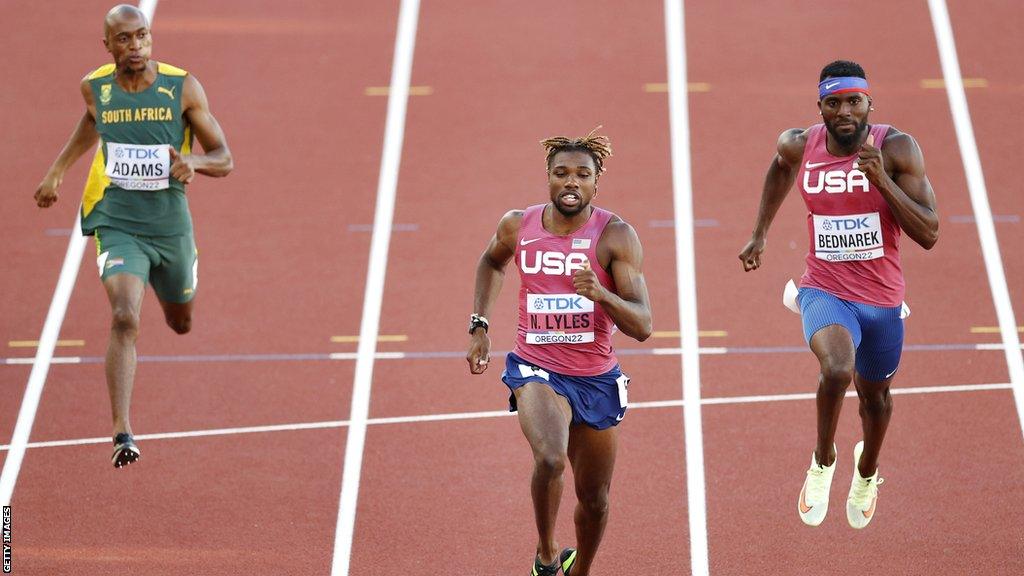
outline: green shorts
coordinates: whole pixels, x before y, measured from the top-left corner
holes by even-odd
[[[194,297],[197,286],[198,253],[192,234],[156,237],[139,236],[109,228],[101,227],[94,231],[97,254],[97,263],[101,279],[105,280],[114,275],[124,273],[132,274],[152,284],[160,301],[170,303],[186,303]]]

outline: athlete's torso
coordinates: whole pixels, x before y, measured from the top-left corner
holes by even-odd
[[[826,128],[822,123],[808,129],[807,139],[797,181],[808,212],[807,220],[810,245],[806,261],[807,267],[799,285],[818,288],[846,300],[887,307],[898,306],[903,302],[905,286],[899,256],[900,228],[884,198],[861,171],[853,168],[857,155],[838,157],[831,155],[826,148]],[[872,125],[870,131],[880,148],[890,127],[886,125]]]
[[[88,77],[96,109],[96,129],[101,137],[83,198],[82,210],[83,232],[90,233],[98,227],[107,226],[144,236],[163,236],[190,233],[192,225],[183,184],[170,176],[169,146],[184,154],[190,153],[192,139],[189,127],[182,113],[183,83],[188,72],[159,62],[156,80],[146,89],[136,93],[125,92],[115,80],[115,65],[108,64],[91,73]]]
[[[588,376],[608,372],[617,362],[611,343],[611,336],[615,328],[613,321],[599,305],[576,293],[572,281],[572,273],[583,268],[584,261],[589,261],[602,286],[614,292],[615,286],[611,276],[600,266],[597,255],[597,245],[606,226],[614,214],[594,206],[590,219],[582,228],[567,236],[559,236],[546,231],[542,223],[545,204],[526,208],[521,222],[514,257],[520,275],[519,318],[515,354],[540,366],[565,375]]]

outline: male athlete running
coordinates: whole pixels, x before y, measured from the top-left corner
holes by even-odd
[[[112,410],[114,443],[113,465],[119,469],[141,457],[129,424],[129,408],[136,364],[135,344],[139,327],[139,316],[146,282],[152,283],[168,324],[179,335],[190,331],[198,261],[185,189],[197,173],[213,176],[227,176],[234,164],[222,130],[210,112],[205,94],[195,77],[178,68],[150,60],[152,38],[146,16],[133,5],[117,5],[106,14],[104,44],[114,60],[87,75],[80,84],[87,111],[34,194],[38,206],[45,208],[57,202],[57,191],[68,168],[99,141],[81,205],[82,233],[95,236],[99,272],[112,309],[111,333],[106,356],[106,377]],[[204,154],[192,153],[193,136],[202,146]]]
[[[534,453],[534,466],[531,490],[539,539],[531,575],[555,575],[560,567],[567,576],[587,576],[607,522],[610,485],[617,447],[616,427],[626,414],[628,377],[620,371],[610,340],[616,326],[625,334],[643,342],[651,334],[651,314],[642,270],[642,249],[635,230],[616,215],[592,205],[604,160],[612,153],[607,138],[593,134],[575,139],[560,137],[544,140],[550,202],[505,214],[477,266],[473,315],[470,324],[471,343],[467,357],[472,374],[484,373],[489,361],[488,315],[503,283],[505,265],[514,258],[520,274],[519,320],[515,350],[507,356],[502,379],[511,391],[510,410],[517,411],[521,428]],[[572,468],[579,503],[575,512],[577,547],[559,551],[554,539],[555,523],[563,485],[563,472],[567,458]]]
[[[820,75],[818,105],[823,122],[806,129],[791,129],[782,133],[765,181],[759,212],[752,236],[739,256],[746,272],[759,268],[769,226],[795,179],[808,209],[807,221],[810,247],[798,295],[805,338],[821,365],[817,398],[817,444],[798,501],[799,516],[807,525],[818,526],[825,518],[836,457],[834,438],[844,395],[852,379],[857,389],[864,438],[853,447],[854,471],[847,503],[847,519],[852,528],[865,528],[875,513],[879,483],[878,459],[893,407],[889,389],[899,364],[903,342],[902,306],[905,286],[900,261],[900,231],[928,250],[939,238],[935,197],[925,172],[923,155],[914,138],[889,126],[867,124],[872,102],[864,70],[856,63],[838,60],[825,66]]]

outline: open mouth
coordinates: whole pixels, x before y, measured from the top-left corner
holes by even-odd
[[[570,207],[574,207],[579,205],[581,201],[581,198],[578,193],[574,192],[567,192],[559,195],[559,201],[565,206]]]

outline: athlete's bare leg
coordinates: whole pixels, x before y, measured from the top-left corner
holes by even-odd
[[[603,430],[598,430],[582,425],[575,425],[570,428],[569,457],[572,466],[578,503],[575,512],[575,521],[577,544],[577,558],[571,570],[571,576],[588,576],[608,519],[610,487],[617,449],[617,428],[613,427]]]
[[[835,435],[844,396],[854,375],[855,369],[855,349],[851,335],[845,327],[834,323],[819,330],[811,338],[810,347],[819,360],[820,367],[819,382],[816,399],[817,405],[817,444],[815,452],[816,461],[821,465],[830,466],[834,461],[836,456],[833,450]]]
[[[892,399],[889,391],[893,377],[882,381],[871,381],[863,378],[858,373],[855,378],[855,383],[859,398],[864,440],[864,449],[861,455],[858,468],[862,477],[867,478],[874,474],[877,469],[878,458],[892,413],[893,407]]]
[[[191,329],[193,304],[194,300],[183,303],[175,303],[165,302],[161,300],[160,303],[164,313],[167,325],[178,334],[187,334]]]
[[[111,404],[114,436],[122,432],[131,433],[129,418],[129,410],[136,365],[136,350],[135,346],[139,329],[139,321],[145,286],[141,278],[131,274],[123,273],[108,277],[103,283],[111,305],[112,315],[110,338],[106,355],[105,370],[109,396]]]
[[[572,417],[568,401],[547,385],[539,382],[531,382],[515,390],[518,416],[521,428],[533,451],[534,467],[531,484],[531,491],[538,534],[537,552],[542,563],[549,565],[555,562],[559,551],[554,539],[555,523],[563,487],[563,477],[569,442],[569,427]]]

